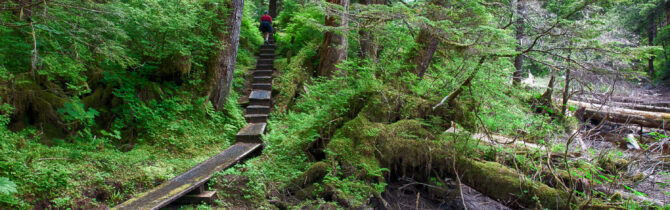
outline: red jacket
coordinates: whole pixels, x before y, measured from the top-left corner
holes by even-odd
[[[261,17],[261,21],[268,21],[272,22],[272,17],[266,14],[265,14]]]

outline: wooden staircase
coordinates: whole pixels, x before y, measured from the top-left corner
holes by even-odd
[[[252,73],[253,77],[245,118],[248,124],[236,134],[236,143],[225,150],[174,178],[111,209],[158,209],[173,203],[188,203],[213,202],[217,192],[208,190],[207,183],[215,173],[230,167],[252,156],[259,154],[263,147],[262,134],[266,132],[267,121],[272,105],[271,95],[275,45],[272,35],[270,42],[261,47],[256,68]]]

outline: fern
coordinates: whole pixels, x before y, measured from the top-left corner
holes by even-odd
[[[9,178],[4,177],[0,177],[0,194],[9,194],[16,193],[17,191],[17,185],[13,182],[8,179]]]

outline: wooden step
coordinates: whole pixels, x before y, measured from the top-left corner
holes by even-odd
[[[249,105],[271,106],[271,91],[265,90],[252,90],[249,97]]]
[[[264,64],[269,65],[274,64],[274,59],[258,59],[257,65],[261,65]]]
[[[216,191],[208,191],[207,188],[207,182],[195,189],[190,192],[189,193],[173,202],[173,203],[178,204],[200,204],[202,203],[213,204],[216,197]]]
[[[257,64],[256,69],[259,70],[274,70],[274,68],[273,64]]]
[[[246,114],[269,114],[270,112],[270,106],[265,106],[251,105],[246,107]]]
[[[262,143],[262,134],[264,134],[266,129],[267,123],[249,123],[246,127],[242,128],[237,134],[236,136],[236,140],[239,144],[241,142],[252,143]]]
[[[262,44],[261,49],[275,49],[275,45],[273,44],[268,44],[267,45],[263,45]]]
[[[140,194],[129,200],[111,209],[126,209],[130,210],[141,209],[159,209],[167,205],[190,192],[200,187],[208,181],[214,173],[225,169],[243,160],[264,146],[260,143],[248,143],[240,142],[231,146],[225,150],[172,179],[167,181],[147,192]],[[263,132],[265,127],[263,124]]]
[[[197,194],[190,194],[183,197],[178,200],[183,200],[182,203],[197,204],[205,203],[209,204],[213,204],[216,197],[216,191],[204,191],[204,192]]]
[[[262,49],[261,48],[260,53],[274,53],[275,51],[275,49],[273,48],[271,49]]]
[[[265,53],[267,54],[260,54],[259,57],[262,58],[267,58],[272,59],[276,56],[273,54],[269,54]]]
[[[247,122],[248,123],[266,123],[268,118],[268,114],[247,114],[246,116],[245,114],[245,118]]]
[[[256,70],[252,73],[253,75],[254,76],[272,76],[273,72],[273,70]]]
[[[255,76],[257,77],[253,77],[253,81],[251,82],[256,83],[271,83],[272,81],[272,76]]]
[[[252,83],[252,90],[272,90],[272,84],[270,83]]]

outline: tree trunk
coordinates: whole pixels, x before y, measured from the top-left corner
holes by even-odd
[[[563,102],[561,108],[561,114],[566,117],[567,103],[569,99],[569,90],[571,71],[570,66],[569,64],[567,70],[566,68],[565,83],[562,98],[563,98]],[[568,53],[568,63],[570,62],[571,58],[572,51],[571,46],[572,48],[572,42],[570,42]]]
[[[368,58],[374,60],[378,59],[377,58],[377,48],[378,46],[374,43],[374,39],[371,35],[368,29],[360,29],[359,32],[360,40],[359,38],[360,49],[361,47],[360,56],[363,58]]]
[[[230,10],[223,8],[214,8],[220,17],[228,17],[224,24],[215,23],[212,29],[215,35],[223,44],[223,49],[219,51],[209,59],[207,68],[209,88],[209,97],[213,104],[216,110],[221,110],[230,92],[231,85],[235,67],[235,63],[237,55],[241,25],[241,21],[243,12],[244,0],[231,0],[227,6]]]
[[[277,0],[269,0],[269,15],[274,18],[277,16]]]
[[[649,18],[650,24],[648,28],[647,27],[648,39],[648,44],[649,46],[653,46],[653,41],[655,38],[657,29],[654,17],[653,16]],[[652,77],[653,77],[655,73],[654,68],[654,62],[655,56],[651,56],[648,61],[648,68],[649,76]]]
[[[332,27],[345,26],[343,31],[339,33],[332,31],[328,31],[325,33],[324,40],[319,53],[320,57],[320,62],[317,71],[318,76],[330,77],[337,69],[336,65],[342,61],[347,59],[347,49],[348,45],[346,33],[347,34],[346,27],[348,23],[346,18],[349,6],[349,0],[328,0],[329,3],[338,4],[344,7],[340,17],[326,16],[325,25]]]
[[[567,107],[567,102],[569,99],[569,88],[571,77],[570,79],[571,71],[569,67],[566,71],[565,82],[565,84],[563,92],[563,97],[562,95],[563,101],[561,109],[561,114],[564,116],[568,116],[566,115]]]
[[[412,62],[415,66],[413,73],[415,73],[421,80],[430,65],[433,58],[438,45],[439,41],[434,35],[430,33],[429,29],[423,27],[420,31],[417,37],[416,36],[416,41],[419,46],[419,48],[410,55],[411,58],[413,54]]]
[[[540,98],[540,101],[541,105],[545,106],[547,110],[548,109],[551,109],[552,107],[552,99],[553,91],[555,84],[555,73],[552,69],[551,75],[550,82],[549,80],[548,86],[545,92]],[[546,110],[543,110],[544,113]]]
[[[377,60],[377,54],[378,46],[374,41],[374,37],[367,28],[361,28],[359,31],[359,37],[360,35],[359,44],[361,49],[360,54],[361,58],[369,58],[373,60]],[[360,3],[365,5],[382,4],[383,4],[383,1],[377,0],[361,0]]]
[[[439,39],[435,34],[431,33],[431,30],[440,30],[436,28],[432,28],[428,25],[423,25],[418,35],[415,39],[415,41],[418,45],[418,47],[410,51],[410,55],[411,63],[415,66],[412,72],[416,74],[421,80],[426,72],[432,60],[437,49],[439,43]],[[446,19],[446,18],[442,11],[438,9],[434,8],[427,12],[427,18],[433,21],[440,21]],[[429,4],[444,6],[442,1],[432,0]]]
[[[522,44],[522,40],[524,33],[523,24],[524,26],[524,20],[521,14],[523,8],[523,4],[522,0],[517,0],[517,7],[516,11],[517,15],[517,19],[515,24],[517,44],[516,51],[519,52],[523,52]],[[519,53],[515,58],[514,63],[515,71],[513,74],[513,86],[518,86],[521,80],[523,73],[523,54]]]

